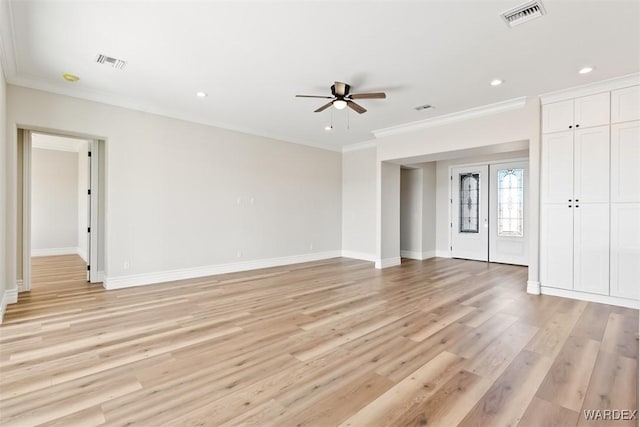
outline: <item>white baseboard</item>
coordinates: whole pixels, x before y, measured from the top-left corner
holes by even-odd
[[[436,257],[445,258],[451,258],[451,254],[450,251],[442,250],[437,250],[435,251],[435,255]]]
[[[382,269],[399,265],[401,264],[401,258],[399,257],[395,257],[393,258],[389,258],[375,261],[375,268],[378,269]]]
[[[586,293],[563,289],[541,286],[541,293],[544,295],[548,295],[569,298],[605,304],[619,306],[636,309],[640,309],[640,301],[610,296]]]
[[[2,295],[0,301],[0,325],[2,323],[6,309],[8,304],[12,304],[17,303],[17,296],[18,294],[17,289],[12,289],[10,290],[5,290]]]
[[[363,260],[373,262],[374,262],[376,257],[375,254],[371,254],[367,253],[351,251],[346,250],[342,250],[341,253],[342,253],[342,257]]]
[[[541,293],[541,285],[539,281],[527,281],[527,293],[535,295],[540,295]]]
[[[233,263],[166,271],[114,277],[105,277],[103,281],[104,288],[109,290],[125,288],[201,277],[273,267],[321,260],[339,257],[342,255],[340,250],[290,256]]]
[[[76,247],[76,252],[83,260],[84,261],[88,263],[86,250],[80,247]]]
[[[401,257],[411,259],[420,260],[424,260],[435,257],[437,252],[433,251],[420,252],[416,251],[407,251],[401,250],[400,253]]]
[[[35,257],[42,256],[70,255],[74,254],[78,254],[78,247],[66,247],[64,248],[57,248],[35,249],[31,249],[31,256]]]

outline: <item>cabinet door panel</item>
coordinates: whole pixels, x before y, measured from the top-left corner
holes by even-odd
[[[611,94],[611,122],[616,123],[635,120],[640,120],[640,86],[636,86],[614,91]]]
[[[611,210],[611,296],[640,300],[640,202],[631,204],[612,204]]]
[[[545,286],[568,289],[573,289],[573,208],[569,208],[567,204],[543,204],[541,215],[541,240],[540,244],[541,252],[541,284]]]
[[[610,116],[610,93],[608,92],[598,94],[575,99],[575,107],[574,123],[576,128],[582,128],[598,126],[609,124]]]
[[[543,133],[548,133],[552,132],[565,131],[570,129],[573,127],[574,113],[574,100],[568,100],[544,105],[542,108],[543,122]]]
[[[584,204],[580,203],[574,207],[574,290],[605,295],[609,295],[609,203],[602,203]]]
[[[636,121],[613,125],[611,131],[611,200],[613,203],[620,202],[640,202],[640,121]]]
[[[574,138],[574,195],[575,199],[583,203],[588,202],[609,202],[609,126],[598,127],[575,131]]]
[[[556,133],[543,136],[542,147],[542,166],[541,183],[543,202],[564,203],[573,198],[573,136],[573,131]]]

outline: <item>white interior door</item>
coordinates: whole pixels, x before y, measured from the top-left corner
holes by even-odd
[[[489,192],[488,165],[481,166],[459,167],[453,167],[451,179],[452,185],[451,192],[452,196],[451,203],[452,214],[451,231],[451,257],[485,261],[489,261],[488,225],[489,221]]]
[[[495,262],[522,265],[528,265],[528,219],[526,202],[528,195],[528,165],[526,161],[518,162],[490,164],[489,221],[489,262]]]

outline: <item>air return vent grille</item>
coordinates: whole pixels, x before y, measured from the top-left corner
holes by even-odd
[[[547,14],[541,1],[536,0],[534,1],[530,1],[508,10],[504,12],[500,15],[510,28],[539,17],[545,14]]]
[[[107,56],[102,54],[98,54],[96,61],[98,63],[112,66],[113,68],[120,69],[124,68],[126,64],[126,61],[119,59]]]

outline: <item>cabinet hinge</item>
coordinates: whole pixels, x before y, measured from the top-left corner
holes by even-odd
[[[88,189],[88,193],[86,194],[91,195],[91,189]]]
[[[90,156],[91,158],[92,154],[89,150],[88,155],[89,158]]]

